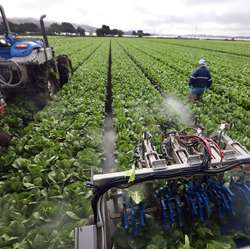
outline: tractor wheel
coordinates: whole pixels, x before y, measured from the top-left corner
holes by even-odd
[[[11,136],[9,134],[2,131],[0,131],[0,147],[8,147],[10,144],[11,140]]]
[[[59,73],[60,80],[60,84],[61,88],[65,83],[67,83],[71,77],[73,73],[73,70],[72,63],[68,56],[66,55],[58,55],[56,61],[57,59],[57,65]]]
[[[39,70],[39,72],[36,77],[36,93],[34,97],[34,101],[38,108],[41,109],[45,107],[48,103],[48,102],[54,94],[55,94],[59,87],[59,84],[57,80],[55,75],[51,72],[50,73],[50,69],[48,65],[42,65]]]
[[[50,74],[50,75],[47,82],[48,92],[49,99],[50,98],[52,98],[54,94],[58,91],[59,87],[59,83],[55,75],[51,73]]]

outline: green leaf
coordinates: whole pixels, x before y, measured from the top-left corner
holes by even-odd
[[[32,248],[39,248],[37,249],[43,248],[43,246],[46,240],[45,240],[44,236],[38,233],[35,237],[32,244]]]
[[[207,249],[232,249],[232,245],[228,243],[218,241],[214,240],[212,240],[208,242],[207,245]]]
[[[75,220],[81,220],[74,212],[70,211],[66,211],[66,215],[72,219]]]
[[[133,165],[131,169],[126,172],[126,174],[129,178],[129,181],[128,182],[130,183],[135,181],[135,165]]]
[[[130,191],[129,194],[132,199],[135,203],[136,204],[137,204],[141,203],[143,199],[143,195],[142,192],[138,191]]]
[[[183,248],[184,249],[190,249],[190,243],[188,235],[185,235],[185,244]]]
[[[191,247],[190,248],[190,243],[188,235],[185,235],[185,244],[180,246],[180,247],[177,248],[179,249],[190,249]]]
[[[24,177],[23,180],[23,185],[27,188],[33,188],[36,186],[28,181],[30,181],[29,177]]]
[[[56,183],[55,179],[53,179],[57,176],[56,175],[55,171],[51,171],[48,175],[48,177],[52,182]]]
[[[12,237],[6,234],[3,234],[0,238],[5,241],[8,242],[18,239],[18,237],[16,237],[12,236]]]

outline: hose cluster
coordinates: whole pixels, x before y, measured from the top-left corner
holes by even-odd
[[[17,62],[10,60],[8,62],[1,65],[0,64],[0,68],[5,66],[5,70],[1,70],[0,75],[0,87],[8,88],[12,88],[17,87],[23,83],[24,81],[24,75],[23,71],[21,67]],[[14,72],[16,72],[17,78],[16,80],[14,77]],[[6,77],[5,73],[6,75],[7,73],[8,77]]]

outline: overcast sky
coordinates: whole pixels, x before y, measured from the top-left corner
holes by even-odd
[[[7,16],[12,17],[38,17],[45,12],[49,20],[61,22],[66,21],[99,27],[103,24],[107,24],[114,28],[119,28],[124,30],[143,29],[144,31],[165,34],[214,34],[237,35],[250,35],[250,0],[105,0],[43,0],[39,1],[33,0],[1,0],[0,3],[4,6]]]

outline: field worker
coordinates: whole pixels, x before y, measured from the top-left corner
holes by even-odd
[[[201,100],[202,98],[203,93],[212,85],[212,80],[211,75],[206,65],[206,63],[205,59],[202,58],[199,60],[198,67],[192,74],[189,81],[189,86],[190,92],[189,99],[192,101]]]

